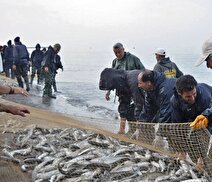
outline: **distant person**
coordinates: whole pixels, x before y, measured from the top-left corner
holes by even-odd
[[[41,63],[40,83],[43,84],[44,81],[43,80],[44,80],[44,70],[42,69],[42,62]],[[43,54],[43,57],[45,54],[47,50],[46,50],[46,47],[45,47],[41,50]],[[42,60],[43,61],[43,60]]]
[[[28,91],[30,90],[29,83],[28,75],[29,63],[29,54],[27,49],[25,45],[20,42],[20,37],[16,37],[14,40],[15,44],[15,46],[13,50],[14,61],[13,62],[13,69],[15,72],[15,73],[19,86],[20,87],[24,88],[23,82],[22,80],[22,76],[24,80],[26,85],[26,90]]]
[[[138,76],[138,87],[144,90],[146,93],[143,110],[142,111],[140,115],[139,120],[145,122],[149,122],[166,123],[171,122],[171,114],[172,110],[171,109],[170,98],[172,97],[176,80],[175,78],[166,78],[165,74],[157,72],[158,71],[144,70],[146,71],[140,73]]]
[[[45,46],[41,51],[44,53],[42,54],[45,54],[47,50],[46,50]]]
[[[113,61],[112,64],[112,68],[122,70],[144,70],[145,68],[141,62],[139,58],[132,54],[128,52],[125,52],[125,50],[122,44],[120,43],[116,43],[113,47],[113,51],[116,57]],[[121,116],[120,123],[120,127],[119,132],[120,134],[124,134],[126,122],[126,118]],[[119,98],[119,105],[122,105],[122,103],[124,99],[120,94],[119,96],[117,92],[116,94]],[[106,100],[110,100],[110,90],[108,90],[105,96]]]
[[[142,109],[144,101],[144,96],[142,90],[139,89],[137,85],[138,85],[138,76],[140,72],[141,74],[141,70],[128,70],[130,71],[122,70],[118,70],[111,68],[106,68],[101,72],[99,84],[99,89],[102,90],[112,90],[116,89],[117,94],[122,98],[122,102],[120,102],[118,109],[121,118],[126,118],[127,121],[131,121],[128,123],[129,127],[128,134],[132,134],[134,129],[132,125],[134,125],[130,123],[138,120],[139,118],[140,113]],[[125,133],[125,127],[121,127],[119,131],[119,132],[124,133]]]
[[[2,49],[2,55],[3,69],[4,74],[5,72],[5,50],[7,47],[7,45],[4,45]]]
[[[35,74],[37,74],[37,84],[40,84],[41,67],[41,63],[43,58],[43,52],[39,49],[41,48],[40,44],[36,44],[35,48],[37,48],[32,52],[31,56],[32,70],[31,79],[30,83],[33,84],[33,79],[34,81]]]
[[[54,79],[54,75],[56,71],[55,62],[55,57],[60,50],[61,49],[61,45],[57,43],[53,47],[51,46],[50,45],[47,51],[44,56],[42,63],[43,68],[42,68],[44,72],[45,84],[43,93],[43,97],[46,98],[55,98],[56,100],[56,96],[52,94],[52,88]]]
[[[10,113],[14,115],[27,116],[25,115],[30,113],[30,112],[27,108],[20,106],[15,106],[10,104],[6,104],[0,103],[0,112],[5,112]],[[0,86],[0,95],[3,94],[20,94],[24,96],[28,96],[30,94],[22,88],[18,87],[4,86]]]
[[[197,83],[193,76],[189,75],[185,75],[176,80],[176,90],[171,100],[172,108],[173,108],[172,117],[172,121],[177,122],[192,122],[191,125],[194,129],[200,129],[198,128],[208,127],[208,129],[212,134],[212,87],[204,83]]]
[[[5,56],[5,71],[6,77],[9,77],[13,79],[15,78],[15,74],[13,68],[12,70],[13,62],[13,52],[14,46],[13,48],[12,42],[10,39],[7,43],[8,46],[7,47],[5,50],[4,54]]]
[[[54,61],[55,65],[55,73],[53,79],[53,86],[54,92],[60,92],[57,90],[56,81],[56,74],[58,73],[57,70],[60,69],[63,71],[63,67],[60,56],[57,54],[56,53]]]
[[[196,66],[197,66],[201,65],[205,60],[206,62],[206,66],[211,69],[212,69],[212,37],[210,38],[203,43],[202,50],[202,55],[200,59],[196,62]]]
[[[169,57],[166,57],[166,53],[165,49],[161,48],[158,48],[155,54],[157,62],[157,64],[155,65],[153,70],[156,71],[163,73],[167,76],[166,77],[170,78],[174,77],[172,78],[178,78],[184,74],[179,70],[179,69],[175,63],[171,61]]]
[[[3,46],[0,45],[0,62],[1,60],[0,65],[0,73],[1,73],[5,72],[3,70]]]

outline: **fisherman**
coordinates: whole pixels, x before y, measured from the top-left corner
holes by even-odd
[[[171,122],[171,113],[170,98],[171,98],[173,94],[173,90],[175,83],[176,79],[172,78],[166,78],[166,76],[162,73],[156,72],[158,71],[144,70],[146,71],[140,73],[138,76],[138,87],[144,90],[145,92],[145,100],[143,109],[140,115],[139,120],[145,122],[155,122],[164,123]]]
[[[157,62],[157,64],[155,65],[153,70],[156,71],[163,73],[167,76],[166,77],[170,78],[174,77],[172,78],[178,78],[184,74],[179,70],[179,69],[175,63],[171,61],[169,57],[166,57],[166,50],[162,48],[158,48],[155,54]]]
[[[31,57],[31,61],[32,69],[31,80],[30,84],[33,84],[33,79],[34,81],[35,74],[37,74],[37,84],[40,84],[41,67],[41,63],[43,58],[43,53],[40,49],[41,47],[39,43],[38,44],[37,43],[35,47],[36,49],[32,52]]]
[[[126,120],[130,122],[128,122],[129,127],[128,134],[133,134],[134,129],[135,131],[135,125],[133,129],[133,125],[131,122],[135,122],[139,117],[139,115],[142,109],[144,100],[143,92],[137,87],[138,83],[137,77],[140,72],[141,74],[141,70],[132,70],[128,71],[122,70],[118,70],[111,68],[105,68],[101,73],[99,84],[99,89],[102,90],[112,90],[116,89],[116,94],[117,94],[119,98],[119,102],[118,111],[120,115],[121,118],[126,118]],[[124,131],[121,132],[125,134],[125,128],[124,126]]]
[[[206,62],[206,66],[211,69],[212,69],[212,37],[210,38],[204,42],[203,46],[202,47],[202,55],[200,59],[196,62],[196,66],[197,66],[201,65],[205,60]]]
[[[49,47],[43,58],[42,63],[43,68],[42,68],[44,72],[45,83],[43,95],[44,98],[55,98],[56,100],[56,96],[52,94],[52,88],[53,84],[54,76],[56,69],[54,61],[55,59],[55,55],[60,51],[61,47],[61,45],[57,43],[52,47],[53,46],[49,46]]]
[[[56,81],[56,74],[58,73],[57,70],[60,69],[63,71],[63,67],[60,56],[57,54],[56,53],[54,61],[55,65],[55,72],[53,78],[53,86],[54,92],[60,92],[57,90]]]
[[[191,122],[190,127],[192,128],[191,131],[195,131],[203,128],[207,128],[210,133],[212,133],[212,87],[204,83],[197,83],[193,76],[189,75],[185,75],[177,79],[176,84],[176,89],[171,99],[172,115],[172,122]],[[205,158],[207,153],[207,148],[205,148],[205,144],[207,147],[209,143],[209,138],[207,133],[203,132],[200,137],[196,137],[192,133],[187,137],[182,135],[179,137],[187,139],[188,145],[182,148],[186,150],[189,154],[192,159],[196,158],[197,156],[193,154],[193,151],[201,151],[197,154],[201,157]],[[195,137],[193,140],[192,141],[192,137]]]
[[[5,60],[5,71],[6,77],[11,77],[13,79],[15,78],[15,74],[13,68],[12,70],[13,62],[13,52],[14,46],[13,48],[12,42],[10,39],[7,43],[8,46],[6,48],[4,52]],[[11,71],[11,75],[10,73]]]
[[[172,121],[177,122],[192,122],[190,126],[195,129],[205,128],[203,127],[208,128],[209,132],[212,133],[212,87],[204,83],[197,83],[193,76],[189,75],[186,75],[176,80],[176,89],[173,96],[171,100],[171,105],[173,109],[172,116]]]
[[[141,71],[145,69],[145,68],[141,62],[139,58],[132,54],[128,52],[125,52],[125,50],[122,44],[120,43],[116,43],[113,47],[113,51],[116,57],[113,61],[112,64],[112,68],[122,70],[141,70]],[[123,134],[125,133],[126,117],[119,116],[121,117],[120,120],[119,134]],[[110,100],[110,91],[109,89],[106,93],[105,98],[107,101]],[[119,101],[120,105],[122,105],[123,97],[119,97]]]
[[[6,104],[0,103],[0,112],[5,112],[10,113],[14,115],[26,116],[26,114],[30,114],[30,111],[26,108],[21,106],[17,106],[9,104]],[[22,88],[18,87],[4,86],[0,86],[0,94],[20,94],[24,96],[28,96],[30,94]]]
[[[20,42],[20,37],[16,37],[14,40],[15,44],[15,46],[13,50],[13,58],[14,56],[13,65],[13,69],[15,72],[15,73],[19,86],[23,88],[23,82],[21,77],[23,77],[24,80],[26,85],[26,90],[28,91],[30,90],[29,83],[28,75],[29,63],[29,54],[25,45]]]

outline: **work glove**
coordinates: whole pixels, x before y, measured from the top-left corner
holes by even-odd
[[[198,115],[194,121],[190,124],[190,128],[191,127],[195,129],[197,129],[206,128],[208,125],[208,119],[203,115]]]

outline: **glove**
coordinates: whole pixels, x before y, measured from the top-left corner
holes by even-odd
[[[203,115],[198,115],[194,121],[190,124],[190,128],[191,127],[195,129],[197,129],[206,128],[208,125],[208,119]]]

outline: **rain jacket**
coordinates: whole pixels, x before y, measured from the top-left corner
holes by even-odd
[[[178,94],[176,90],[175,91],[173,96],[171,99],[171,104],[173,109],[172,116],[172,120],[175,122],[190,122],[194,121],[197,116],[202,114],[203,115],[208,118],[209,122],[208,130],[212,133],[212,87],[206,84],[202,83],[198,83],[196,87],[197,93],[197,95],[196,100],[194,104],[187,104]]]
[[[175,63],[170,61],[170,60],[169,56],[168,58],[164,58],[162,59],[155,65],[153,70],[156,71],[163,73],[167,76],[166,77],[170,78],[174,77],[172,78],[178,78],[184,74],[179,70],[179,69]]]
[[[29,54],[27,49],[25,45],[24,45],[20,42],[16,42],[16,44],[13,50],[13,55],[14,59],[13,61],[15,62],[12,62],[16,65],[28,65],[29,61]]]
[[[6,47],[4,54],[5,58],[5,67],[10,68],[12,67],[13,63],[13,46],[12,45],[8,45],[10,46]]]
[[[31,55],[32,66],[38,69],[39,68],[41,68],[41,64],[43,57],[43,52],[39,49],[37,49],[33,51]]]
[[[160,123],[171,122],[171,116],[172,108],[171,110],[170,100],[173,94],[176,80],[175,78],[166,78],[166,76],[162,73],[156,72],[158,71],[153,71],[154,73],[154,87],[152,91],[146,92],[144,106],[139,118],[140,121],[145,122],[155,122]]]
[[[112,90],[116,89],[117,91],[117,95],[121,98],[122,98],[129,101],[124,103],[130,103],[132,98],[135,106],[134,115],[134,116],[136,120],[138,119],[143,106],[144,99],[144,95],[142,91],[138,87],[138,76],[141,71],[139,70],[129,70],[131,71],[118,70],[111,68],[107,68],[102,71],[100,78],[99,85],[99,89],[102,90]],[[127,110],[125,110],[125,115],[127,115]],[[120,109],[119,112],[120,114]]]
[[[123,58],[119,60],[118,58],[117,60],[117,58],[113,60],[112,64],[112,68],[116,69],[127,70],[144,70],[145,68],[141,62],[139,58],[128,52],[125,52],[125,54]]]

